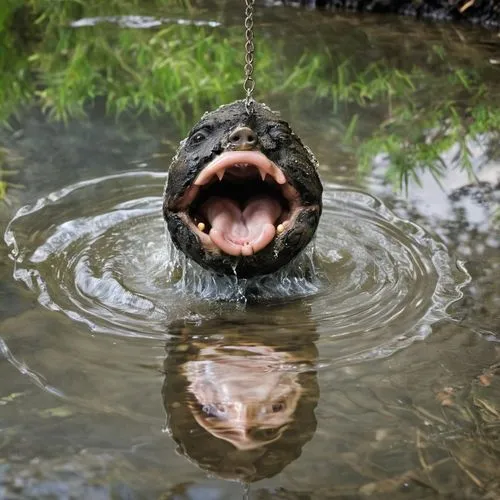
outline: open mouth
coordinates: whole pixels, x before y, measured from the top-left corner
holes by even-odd
[[[265,248],[274,239],[289,231],[303,206],[298,192],[287,180],[282,170],[262,153],[258,151],[231,151],[223,153],[206,165],[176,204],[179,216],[198,236],[206,249],[213,252],[221,252],[233,256],[250,256]]]

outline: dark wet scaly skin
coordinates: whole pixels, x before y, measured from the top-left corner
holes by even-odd
[[[286,122],[264,105],[255,102],[255,112],[249,116],[245,112],[244,101],[238,101],[206,114],[192,129],[186,140],[182,142],[172,162],[164,195],[163,212],[172,239],[177,248],[204,268],[212,270],[219,274],[236,274],[243,278],[272,273],[288,263],[304,249],[314,236],[322,210],[322,187],[317,170],[316,161],[312,154],[292,131]],[[262,250],[248,257],[233,257],[222,253],[210,252],[201,244],[199,238],[181,219],[176,208],[176,203],[206,165],[223,152],[228,150],[228,138],[232,131],[241,126],[250,127],[257,136],[257,145],[254,150],[260,151],[281,168],[290,184],[297,190],[301,198],[301,205],[306,208],[298,216],[292,228],[277,236]],[[206,138],[200,142],[194,139],[200,131],[206,132]]]

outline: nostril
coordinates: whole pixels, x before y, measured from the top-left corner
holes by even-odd
[[[250,128],[246,127],[240,127],[233,131],[233,132],[229,137],[229,141],[232,145],[240,147],[250,146],[254,147],[257,143],[257,137],[255,133]]]

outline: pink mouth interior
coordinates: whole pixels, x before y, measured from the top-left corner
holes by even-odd
[[[275,223],[282,212],[282,208],[276,200],[268,196],[261,196],[250,199],[243,209],[233,200],[227,198],[213,197],[209,198],[202,207],[202,211],[211,225],[210,238],[223,252],[235,256],[240,255],[249,256],[266,247],[272,240],[276,234]]]
[[[195,229],[202,243],[209,248],[217,248],[226,254],[233,256],[250,256],[267,247],[277,234],[276,224],[288,224],[291,210],[299,204],[299,195],[287,181],[281,169],[259,151],[233,151],[223,153],[205,167],[200,173],[184,196],[182,203],[187,206],[196,205],[195,214],[191,213],[195,225],[202,221],[206,228],[200,230],[199,226]]]

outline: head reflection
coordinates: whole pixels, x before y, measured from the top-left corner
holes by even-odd
[[[197,423],[215,437],[226,440],[240,450],[254,449],[277,440],[291,422],[302,392],[297,373],[287,371],[283,368],[290,362],[288,353],[275,353],[267,346],[220,346],[199,349],[199,360],[186,362],[184,370],[189,384],[188,389],[195,398],[195,403],[191,405],[191,410]]]
[[[317,357],[314,332],[302,331],[298,334],[296,326],[270,324],[265,334],[260,331],[251,331],[249,325],[221,320],[192,327],[184,325],[180,328],[178,340],[169,347],[165,365],[166,375],[162,392],[169,431],[179,446],[179,451],[201,468],[222,478],[250,482],[275,475],[300,455],[304,444],[311,439],[316,428],[315,410],[319,393],[314,367]]]

